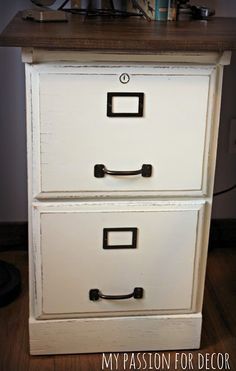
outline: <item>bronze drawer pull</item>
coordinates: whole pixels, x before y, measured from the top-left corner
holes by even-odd
[[[152,173],[152,165],[148,164],[143,164],[141,169],[137,170],[127,171],[122,171],[108,170],[104,164],[96,164],[94,167],[94,176],[97,178],[101,178],[105,176],[105,174],[109,175],[118,176],[125,176],[142,175],[142,177],[151,177]]]
[[[99,289],[91,289],[89,292],[89,299],[92,301],[98,301],[99,299],[114,300],[119,300],[128,299],[134,297],[135,299],[139,299],[143,298],[143,288],[139,287],[136,287],[132,293],[123,295],[105,295],[101,293]]]

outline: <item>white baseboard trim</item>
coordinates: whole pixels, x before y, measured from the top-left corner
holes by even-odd
[[[86,353],[115,352],[142,351],[174,350],[181,349],[196,349],[200,347],[200,342],[202,318],[201,312],[196,314],[174,315],[115,317],[105,318],[94,318],[51,320],[36,320],[31,317],[29,322],[30,338],[30,351],[32,355],[53,354]]]

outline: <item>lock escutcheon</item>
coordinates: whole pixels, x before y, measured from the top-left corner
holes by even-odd
[[[130,76],[126,73],[122,73],[119,78],[120,82],[124,84],[127,84],[130,80]]]

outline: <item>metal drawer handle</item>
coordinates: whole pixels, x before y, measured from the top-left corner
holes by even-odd
[[[151,177],[152,173],[152,165],[148,164],[143,164],[141,169],[137,170],[129,171],[122,171],[108,170],[105,166],[104,164],[96,164],[94,167],[94,176],[97,178],[101,178],[105,176],[105,174],[109,175],[118,176],[130,176],[137,175],[141,174],[143,178],[144,177]]]
[[[132,293],[124,295],[105,295],[101,293],[99,289],[91,289],[89,292],[89,299],[92,301],[96,301],[100,299],[113,300],[117,300],[128,299],[134,297],[135,299],[139,299],[143,298],[143,288],[139,287],[136,287]]]

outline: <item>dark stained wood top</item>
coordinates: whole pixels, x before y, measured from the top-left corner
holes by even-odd
[[[83,50],[96,50],[128,52],[139,52],[152,53],[160,51],[215,51],[236,50],[236,18],[213,18],[208,21],[168,22],[148,22],[141,18],[135,17],[123,19],[99,18],[86,18],[76,15],[69,15],[69,22],[64,23],[39,23],[27,20],[23,20],[19,12],[9,24],[0,36],[0,46],[34,47],[39,48]]]

